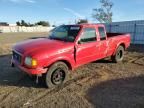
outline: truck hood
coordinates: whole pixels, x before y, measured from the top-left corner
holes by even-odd
[[[28,54],[28,55],[32,56],[39,53],[51,53],[55,51],[60,51],[60,50],[69,48],[71,46],[72,48],[73,44],[73,43],[66,42],[55,40],[51,40],[47,38],[42,38],[40,39],[33,39],[21,42],[16,44],[13,48],[13,50],[15,50],[20,53],[24,55],[24,54]]]

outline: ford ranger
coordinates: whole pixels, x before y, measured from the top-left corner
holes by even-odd
[[[41,77],[45,83],[47,87],[55,87],[55,86],[63,84],[66,80],[68,76],[69,70],[72,70],[82,65],[101,59],[108,57],[111,57],[112,61],[117,62],[119,62],[123,60],[124,56],[124,51],[129,47],[130,43],[130,34],[112,33],[106,33],[105,26],[101,24],[81,24],[79,25],[62,25],[56,28],[50,32],[48,37],[44,38],[34,39],[32,39],[18,43],[12,48],[12,56],[11,63],[12,67],[16,66],[17,67],[28,74],[33,76],[37,76],[37,80],[40,76]]]

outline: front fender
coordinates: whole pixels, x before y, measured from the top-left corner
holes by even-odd
[[[45,67],[49,67],[50,66],[56,62],[61,61],[65,62],[71,70],[75,67],[75,62],[69,58],[67,57],[58,57],[56,58],[52,58],[47,61],[45,65]]]

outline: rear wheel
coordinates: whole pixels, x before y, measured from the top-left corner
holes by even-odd
[[[124,56],[124,47],[123,46],[119,46],[115,54],[116,55],[111,56],[112,61],[117,62],[115,63],[120,62],[123,60]]]
[[[47,72],[44,76],[45,84],[48,88],[53,88],[54,87],[62,84],[65,83],[68,77],[68,68],[66,64],[62,62],[57,62],[55,63],[49,68]]]

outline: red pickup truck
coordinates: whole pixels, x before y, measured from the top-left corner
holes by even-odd
[[[129,47],[130,43],[130,34],[110,33],[106,33],[105,26],[101,24],[83,24],[79,25],[64,25],[57,27],[48,34],[50,35],[46,38],[33,39],[18,43],[14,46],[13,45],[12,51],[13,53],[11,63],[12,67],[16,66],[20,68],[22,70],[30,75],[34,75],[38,77],[43,77],[43,81],[44,80],[47,87],[53,87],[61,84],[65,82],[67,78],[69,71],[74,69],[81,65],[107,57],[111,57],[111,58],[114,62],[118,62],[123,60],[124,55],[124,51]]]

